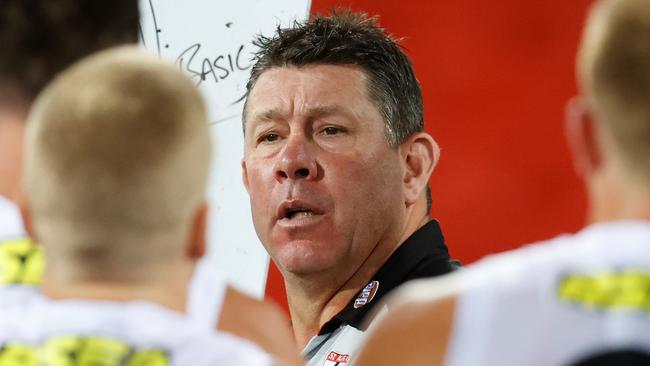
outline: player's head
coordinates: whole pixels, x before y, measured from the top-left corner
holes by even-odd
[[[194,239],[199,239],[204,213],[204,197],[210,153],[210,142],[203,102],[197,90],[185,76],[173,67],[134,47],[121,47],[90,56],[65,71],[53,81],[36,100],[29,118],[26,147],[25,189],[28,201],[27,206],[33,233],[44,246],[49,266],[66,266],[81,276],[133,277],[162,270],[172,261],[187,257]]]
[[[635,182],[650,188],[650,0],[604,0],[596,3],[591,12],[586,26],[578,59],[577,72],[581,91],[584,97],[583,105],[588,117],[594,120],[595,137],[598,142],[600,155],[593,158],[603,166],[612,166],[619,170],[615,175],[623,175],[628,182]]]
[[[0,44],[3,50],[0,54],[0,98],[13,107],[18,103],[27,111],[31,102],[46,84],[60,71],[79,59],[96,51],[112,46],[137,42],[139,18],[138,2],[134,0],[99,1],[93,0],[2,0],[0,4]]]

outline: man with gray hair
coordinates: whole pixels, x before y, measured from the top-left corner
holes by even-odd
[[[363,14],[344,12],[325,17],[319,16],[288,28],[279,28],[274,36],[257,40],[260,48],[249,82],[243,121],[245,139],[245,155],[242,163],[244,183],[249,193],[256,233],[284,277],[294,333],[310,366],[351,362],[366,329],[362,324],[377,301],[393,288],[411,279],[441,275],[451,270],[448,252],[438,223],[428,217],[427,184],[439,157],[439,149],[432,137],[425,132],[421,91],[410,61],[394,40],[370,18]]]
[[[577,65],[578,79],[582,95],[568,104],[567,129],[575,166],[585,181],[589,202],[589,225],[575,235],[566,235],[504,254],[492,256],[447,278],[408,285],[397,293],[389,304],[394,309],[373,331],[358,361],[359,366],[396,365],[511,365],[544,366],[650,365],[650,0],[602,0],[595,3],[586,25]]]

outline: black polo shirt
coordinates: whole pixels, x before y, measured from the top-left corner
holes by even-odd
[[[371,279],[367,285],[354,297],[346,307],[321,327],[318,335],[311,340],[303,352],[308,361],[308,365],[322,364],[329,360],[343,359],[347,360],[356,349],[363,331],[364,319],[388,292],[410,280],[436,276],[448,273],[453,270],[449,255],[438,221],[431,220],[415,232],[401,245],[395,251]],[[347,332],[345,338],[351,338],[350,342],[345,341],[341,344],[334,339]],[[345,328],[355,328],[356,332],[345,331]]]

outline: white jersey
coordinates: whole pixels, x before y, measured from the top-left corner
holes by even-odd
[[[460,287],[445,365],[449,366],[472,365],[519,365],[536,366],[571,365],[604,353],[625,349],[650,353],[650,222],[615,222],[592,225],[575,235],[562,236],[549,241],[485,259],[457,274]]]
[[[272,364],[272,358],[251,343],[223,333],[212,332],[179,314],[152,303],[144,302],[118,302],[75,300],[50,300],[35,293],[30,297],[12,295],[12,288],[0,289],[0,364],[5,365],[81,366],[100,365],[104,366],[133,365],[165,366],[169,365],[188,366],[246,365],[255,366],[267,366]]]
[[[21,216],[19,210],[11,201],[0,195],[0,242],[11,239],[26,237]]]
[[[19,285],[23,291],[35,291],[34,285],[40,284],[44,263],[43,254],[40,247],[34,245],[27,237],[19,210],[12,202],[0,195],[0,286],[6,286]],[[202,261],[197,266],[188,290],[187,311],[189,317],[212,329],[216,327],[219,319],[225,298],[227,286],[224,275],[206,261]]]
[[[188,316],[199,323],[205,325],[211,329],[216,329],[220,318],[225,298],[228,285],[223,274],[214,267],[214,264],[204,260],[197,264],[188,290],[187,309]]]
[[[34,291],[33,286],[39,284],[41,279],[44,263],[42,252],[40,248],[34,245],[26,235],[21,217],[18,209],[12,202],[1,196],[0,197],[0,286],[15,285],[21,285],[27,291]]]

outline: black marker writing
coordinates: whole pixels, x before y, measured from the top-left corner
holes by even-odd
[[[228,78],[230,76],[239,71],[244,71],[250,68],[252,64],[244,58],[245,45],[240,45],[235,52],[215,55],[217,57],[198,57],[198,54],[202,47],[201,43],[195,43],[183,51],[175,60],[175,64],[182,70],[189,72],[192,79],[197,86],[207,81],[217,83]]]

